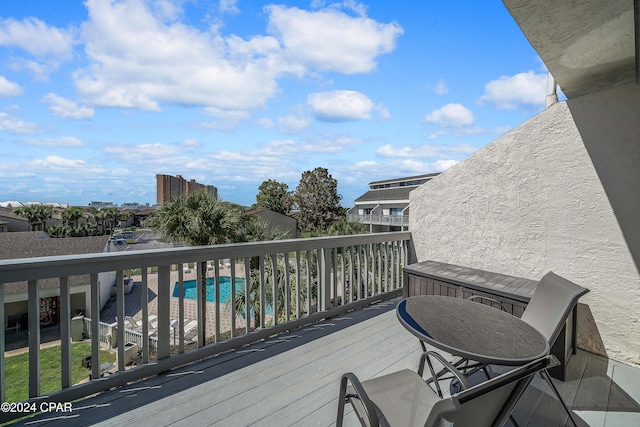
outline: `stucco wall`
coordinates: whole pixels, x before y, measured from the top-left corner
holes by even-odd
[[[587,305],[581,309],[580,345],[592,351],[605,352],[611,358],[629,363],[640,364],[640,343],[638,319],[640,311],[640,282],[638,273],[602,185],[586,150],[567,104],[558,103],[524,123],[410,194],[410,227],[413,237],[418,261],[430,259],[534,279],[551,270],[591,290],[581,301]]]

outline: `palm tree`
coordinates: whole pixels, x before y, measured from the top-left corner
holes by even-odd
[[[256,216],[245,217],[241,225],[236,231],[234,237],[234,242],[253,242],[288,239],[289,235],[287,231],[280,228],[271,226],[266,220]],[[250,289],[248,298],[244,289],[240,291],[237,297],[234,310],[237,315],[243,315],[246,306],[253,314],[255,328],[259,327],[261,320],[260,282],[259,257],[252,257],[249,263],[250,267]],[[276,296],[277,300],[278,314],[281,318],[285,315],[284,308],[284,271],[286,267],[282,259],[277,259],[278,281],[277,287],[278,291]],[[265,274],[266,278],[265,285],[265,303],[274,307],[272,285],[271,259],[269,255],[265,259]]]
[[[72,206],[62,211],[61,217],[65,224],[70,226],[77,229],[79,219],[81,218],[84,213],[84,209],[80,207],[76,206]]]
[[[96,222],[96,225],[98,229],[100,234],[103,235],[105,234],[105,220],[106,222],[108,216],[108,212],[104,209],[99,209],[101,210],[94,211],[92,215]]]
[[[327,231],[327,235],[333,236],[342,235],[347,235],[364,234],[369,233],[369,227],[365,224],[358,221],[350,221],[345,217],[343,217],[333,222]]]
[[[110,208],[101,209],[105,212],[105,218],[107,221],[108,228],[110,229],[110,234],[113,229],[114,229],[116,225],[116,221],[119,219],[120,213],[119,209],[114,207]]]
[[[151,217],[149,223],[164,239],[176,242],[183,242],[187,245],[194,246],[208,245],[225,243],[231,240],[242,221],[242,214],[243,210],[241,206],[225,201],[204,191],[199,191],[182,198],[175,199],[161,206]],[[200,284],[201,294],[206,296],[206,284],[207,262],[201,262],[200,266],[202,279]],[[206,297],[203,297],[200,302],[200,308],[203,318],[206,319]],[[202,340],[203,345],[206,335],[205,322],[202,326],[203,335]]]
[[[14,213],[27,219],[30,223],[31,227],[31,231],[35,231],[38,229],[42,230],[46,228],[46,221],[51,218],[53,211],[53,207],[49,205],[30,205],[28,206],[23,206],[14,210]]]
[[[53,238],[62,238],[67,237],[71,235],[73,230],[69,225],[54,225],[47,227],[46,231],[49,236]]]

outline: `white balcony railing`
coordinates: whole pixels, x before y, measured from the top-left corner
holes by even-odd
[[[349,214],[347,218],[351,221],[357,221],[361,222],[365,224],[394,226],[405,227],[409,227],[409,215],[393,215],[371,214]]]
[[[9,260],[0,260],[0,285],[26,281],[28,285],[28,321],[29,377],[28,397],[24,400],[35,401],[41,400],[40,379],[40,281],[54,278],[59,282],[61,357],[61,390],[45,395],[48,402],[67,402],[238,347],[260,339],[368,304],[382,295],[391,296],[402,292],[402,267],[409,262],[410,232],[397,232],[362,235],[195,247],[190,247]],[[91,340],[91,381],[72,385],[71,364],[71,296],[70,276],[88,276],[90,311],[86,336],[102,338]],[[100,350],[106,331],[100,321],[100,276],[115,271],[117,322],[110,338],[117,346],[117,373],[100,378]],[[241,283],[242,290],[230,286],[229,303],[207,303],[206,319],[200,308],[204,296],[197,285],[196,302],[184,298],[183,288],[188,273],[199,283],[203,275],[212,276],[214,301],[221,301],[221,268],[228,272],[230,283]],[[135,275],[142,287],[139,300],[141,328],[133,338],[125,325],[125,304],[132,297],[125,294],[125,276]],[[185,339],[184,329],[172,329],[172,316],[185,325],[185,304],[193,304],[197,307],[197,333],[191,344]],[[125,346],[120,344],[133,340],[141,346],[140,363],[133,367],[125,365]],[[0,328],[0,401],[5,401],[5,330]],[[0,291],[0,318],[6,319],[4,293]],[[157,294],[151,305],[148,297],[151,286]],[[250,295],[248,304],[236,304],[246,295]],[[157,321],[156,330],[150,332],[151,318]],[[0,423],[5,417],[16,418],[12,414],[1,414]],[[175,285],[178,289],[177,297],[172,294]]]

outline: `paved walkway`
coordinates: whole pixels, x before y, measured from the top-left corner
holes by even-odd
[[[141,300],[142,292],[141,275],[133,275],[134,285],[130,293],[125,295],[125,315],[134,319],[138,325],[142,325],[142,309]],[[150,320],[158,317],[158,277],[156,273],[149,273],[148,278],[148,298],[149,304],[148,309]],[[191,328],[196,327],[194,323],[197,319],[198,308],[196,300],[184,298],[184,325]],[[171,274],[170,319],[179,319],[179,298],[173,296],[173,289],[179,278],[179,272],[175,269]],[[100,320],[105,323],[114,323],[116,319],[117,301],[113,295],[101,311]],[[231,326],[232,308],[225,303],[220,303],[220,333],[231,332]],[[207,317],[206,321],[207,335],[212,335],[215,331],[216,319],[215,321],[216,302],[209,302],[207,306]],[[183,281],[196,280],[197,274],[195,268],[183,271]],[[246,325],[245,319],[236,315],[236,328],[244,329]],[[230,270],[226,266],[219,269],[220,277],[230,276]],[[213,277],[215,269],[210,268],[206,277]],[[243,277],[241,269],[237,268],[237,276]],[[132,324],[128,327],[135,329]]]

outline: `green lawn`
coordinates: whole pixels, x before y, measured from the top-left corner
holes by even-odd
[[[29,376],[28,371],[28,352],[6,358],[5,381],[5,388],[6,392],[5,401],[10,402],[19,402],[28,399]],[[61,358],[60,345],[40,350],[40,393],[45,394],[61,389]],[[72,383],[75,384],[89,377],[89,371],[82,364],[82,358],[91,355],[91,345],[87,343],[73,343],[71,347],[72,363]],[[101,349],[100,358],[101,363],[115,363],[115,354]]]

